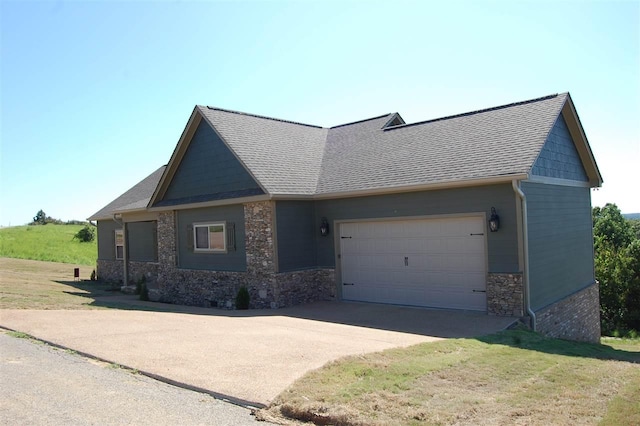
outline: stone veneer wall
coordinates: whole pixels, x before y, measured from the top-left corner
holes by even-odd
[[[523,310],[524,306],[523,294],[524,294],[522,274],[504,273],[489,273],[487,277],[486,295],[487,297],[487,311],[489,315],[522,317],[524,314]]]
[[[596,283],[554,304],[544,308],[536,312],[536,330],[541,333],[550,337],[586,342],[599,343],[601,334],[600,318],[599,287]]]
[[[157,277],[159,264],[154,262],[142,262],[128,261],[128,269],[129,281],[136,283],[144,276],[146,281],[147,288],[155,288],[157,285]]]
[[[103,281],[110,282],[123,282],[123,277],[124,273],[122,260],[104,260],[98,259],[96,263],[96,272],[98,279]]]
[[[158,218],[158,270],[157,274],[158,290],[149,296],[154,300],[172,303],[210,307],[233,308],[238,290],[243,284],[250,292],[250,308],[276,308],[314,301],[328,299],[335,295],[334,271],[323,269],[275,274],[275,251],[272,226],[273,222],[273,202],[262,202],[248,203],[244,205],[245,226],[245,239],[247,272],[234,272],[180,269],[176,267],[175,216],[173,212],[161,212]]]

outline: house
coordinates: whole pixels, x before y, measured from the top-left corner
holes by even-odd
[[[319,300],[332,299],[482,311],[489,314],[529,318],[534,328],[550,336],[589,341],[599,341],[599,291],[594,275],[590,190],[603,182],[570,95],[565,93],[407,125],[397,112],[328,128],[204,106],[195,107],[166,167],[162,167],[88,219],[97,221],[99,251],[97,269],[100,279],[130,282],[145,277],[155,299],[172,303],[231,308],[241,285],[249,288],[252,308],[275,308]]]

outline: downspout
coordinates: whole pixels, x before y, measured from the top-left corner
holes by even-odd
[[[123,234],[123,285],[128,287],[128,272],[127,251],[127,243],[126,226],[126,222],[122,221],[118,221],[116,213],[113,216],[113,221],[122,226]],[[120,215],[121,220],[123,215]]]
[[[520,187],[519,181],[515,180],[512,180],[512,186],[515,193],[517,194],[521,201],[522,211],[522,217],[523,247],[523,278],[525,286],[525,304],[528,315],[531,317],[531,323],[533,331],[536,331],[536,317],[535,313],[531,308],[530,293],[529,270],[528,236],[528,225],[527,202],[526,197]]]

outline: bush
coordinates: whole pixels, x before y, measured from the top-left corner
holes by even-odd
[[[148,288],[145,282],[143,282],[140,287],[139,300],[144,301],[148,301],[149,299]]]
[[[74,239],[78,239],[81,242],[91,242],[94,240],[95,236],[95,232],[94,228],[89,226],[90,225],[86,225],[75,234]]]
[[[242,286],[238,291],[236,298],[236,309],[241,310],[245,310],[249,309],[250,299],[250,295],[248,289],[244,286]]]

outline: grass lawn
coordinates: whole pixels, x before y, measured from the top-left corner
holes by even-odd
[[[114,294],[109,285],[102,283],[88,280],[93,268],[89,266],[8,258],[0,258],[0,310],[9,309],[92,309],[96,307],[94,303],[97,296]],[[84,281],[74,281],[73,272],[74,267],[80,268],[80,277]]]
[[[77,264],[94,266],[97,258],[97,241],[85,243],[74,239],[75,234],[85,226],[81,225],[64,225],[46,224],[48,225],[24,226],[19,226],[0,229],[0,257],[5,257]]]
[[[640,425],[640,340],[603,339],[601,346],[546,338],[526,330],[512,330],[478,339],[451,339],[338,360],[306,375],[279,396],[271,406],[258,414],[265,420],[294,419],[320,424],[343,425],[402,425],[425,424],[506,425],[521,424],[560,425],[578,424]]]

